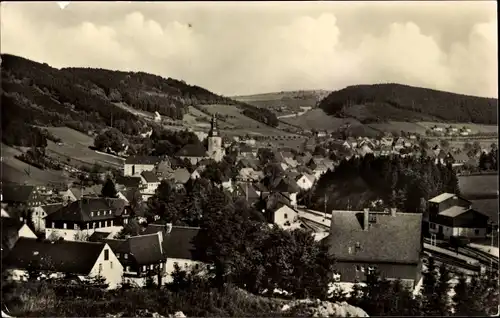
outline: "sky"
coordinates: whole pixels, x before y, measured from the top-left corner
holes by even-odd
[[[71,2],[63,9],[55,2],[2,2],[0,14],[1,29],[0,52],[18,55],[56,67],[92,67],[126,71],[141,71],[182,80],[226,96],[241,95],[280,91],[315,89],[338,90],[350,85],[382,83],[398,83],[479,96],[498,97],[497,26],[496,1],[325,2],[319,1],[285,2]]]

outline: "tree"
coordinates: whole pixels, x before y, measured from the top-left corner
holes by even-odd
[[[449,141],[445,139],[441,139],[443,140],[440,140],[440,144],[441,148],[444,148],[445,149],[449,147]]]
[[[107,178],[107,179],[103,186],[101,191],[101,195],[104,197],[111,198],[117,198],[117,191],[114,183],[112,179],[111,178]]]
[[[118,153],[124,150],[126,141],[122,133],[115,128],[111,128],[104,131],[97,136],[94,141],[94,146],[99,150],[107,151],[107,149],[111,149],[113,151]]]

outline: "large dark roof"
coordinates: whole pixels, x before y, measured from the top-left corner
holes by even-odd
[[[48,215],[52,214],[60,209],[64,206],[62,203],[52,203],[54,204],[49,204],[41,206],[41,207],[46,213]]]
[[[73,202],[68,205],[61,208],[46,217],[47,221],[68,221],[77,222],[81,221],[104,220],[112,219],[121,214],[125,205],[124,201],[120,199],[100,198],[82,198],[84,199]],[[90,212],[103,211],[108,211],[111,210],[111,214],[106,214],[100,213],[99,217],[95,212],[92,217]]]
[[[130,156],[126,158],[125,164],[137,164],[150,165],[154,165],[158,164],[161,160],[161,158],[153,156]]]
[[[363,230],[363,212],[349,211],[334,211],[332,214],[330,235],[325,239],[330,246],[330,251],[338,261],[392,262],[397,263],[415,263],[419,261],[421,249],[421,231],[422,215],[415,213],[397,213],[394,217],[388,214],[376,214],[376,223],[366,231]],[[360,248],[355,248],[358,241]]]
[[[206,157],[206,150],[202,145],[197,143],[198,144],[187,144],[176,153],[176,156],[181,157]]]
[[[145,180],[147,183],[151,183],[160,182],[160,181],[156,175],[151,171],[143,171],[141,174],[141,175]]]
[[[115,253],[130,254],[134,258],[138,265],[145,265],[158,263],[166,259],[160,241],[160,237],[155,231],[154,233],[129,237],[125,240],[111,239],[103,239],[100,241],[107,243]]]
[[[104,243],[69,241],[62,240],[53,242],[21,237],[17,242],[6,258],[2,263],[6,266],[11,268],[24,269],[28,268],[30,265],[41,270],[48,270],[69,273],[86,275],[90,273],[105,245]]]
[[[138,188],[140,184],[141,180],[140,177],[122,176],[118,176],[115,182],[116,184],[125,186],[127,188]]]
[[[171,232],[166,236],[165,241],[164,248],[167,258],[187,259],[192,260],[201,260],[200,254],[198,252],[196,248],[196,240],[200,240],[200,235],[204,234],[199,228],[185,227],[172,227]]]
[[[9,202],[24,203],[28,201],[31,195],[35,188],[34,186],[24,185],[16,185],[11,184],[7,185],[3,185],[1,190],[2,192],[2,198],[4,202]]]
[[[280,178],[275,181],[271,187],[270,187],[272,191],[284,193],[295,193],[300,192],[300,189],[297,184],[295,180],[294,180],[287,177],[285,178]]]

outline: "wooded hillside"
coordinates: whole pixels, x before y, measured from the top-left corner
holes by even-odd
[[[373,85],[355,85],[333,92],[320,102],[319,107],[329,114],[340,117],[356,117],[366,123],[388,120],[411,121],[427,120],[453,122],[469,122],[481,124],[497,124],[497,99],[464,95],[430,89],[397,84],[377,84]]]

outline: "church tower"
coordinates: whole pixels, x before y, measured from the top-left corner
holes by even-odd
[[[210,158],[217,162],[219,162],[223,159],[222,139],[219,134],[219,133],[216,120],[216,116],[215,113],[212,117],[211,126],[208,136],[208,154]]]

